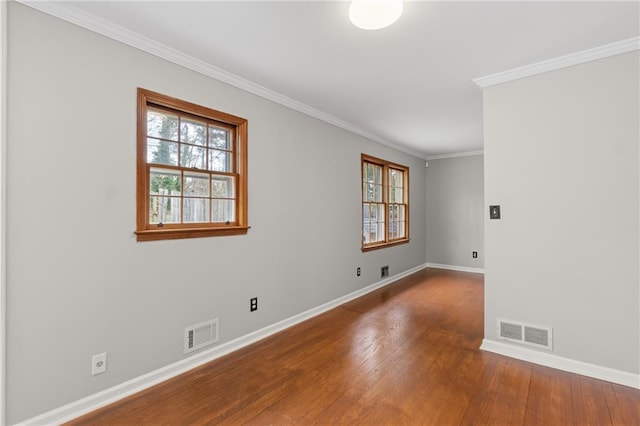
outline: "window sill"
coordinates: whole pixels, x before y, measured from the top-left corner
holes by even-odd
[[[375,244],[364,246],[362,247],[362,251],[365,252],[380,249],[398,245],[403,244],[410,242],[410,238],[406,238],[408,239],[396,240],[391,242]]]
[[[232,226],[234,227],[214,228],[199,228],[175,229],[140,230],[135,232],[137,236],[137,241],[153,241],[175,239],[196,238],[222,236],[239,235],[246,235],[250,227],[246,226]]]

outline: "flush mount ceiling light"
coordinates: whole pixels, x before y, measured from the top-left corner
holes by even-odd
[[[349,18],[354,25],[362,29],[369,30],[374,30],[383,28],[388,26],[395,22],[402,14],[403,4],[402,0],[353,0],[350,5],[349,10]]]

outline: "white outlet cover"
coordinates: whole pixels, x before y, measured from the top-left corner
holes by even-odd
[[[93,355],[92,360],[92,370],[91,368],[92,375],[96,375],[104,373],[107,371],[107,352],[99,354]]]

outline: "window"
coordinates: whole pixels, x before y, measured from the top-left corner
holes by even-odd
[[[408,196],[409,168],[363,154],[361,158],[362,170],[362,251],[380,248],[409,241],[409,200]]]
[[[138,95],[137,164],[137,241],[245,234],[248,230],[247,214],[247,120],[139,88]]]

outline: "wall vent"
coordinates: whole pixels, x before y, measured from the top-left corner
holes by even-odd
[[[532,325],[509,320],[499,319],[498,322],[498,336],[503,339],[514,342],[546,349],[552,350],[552,328],[548,327]]]
[[[184,353],[191,352],[218,341],[218,318],[198,324],[185,328],[184,341]]]

